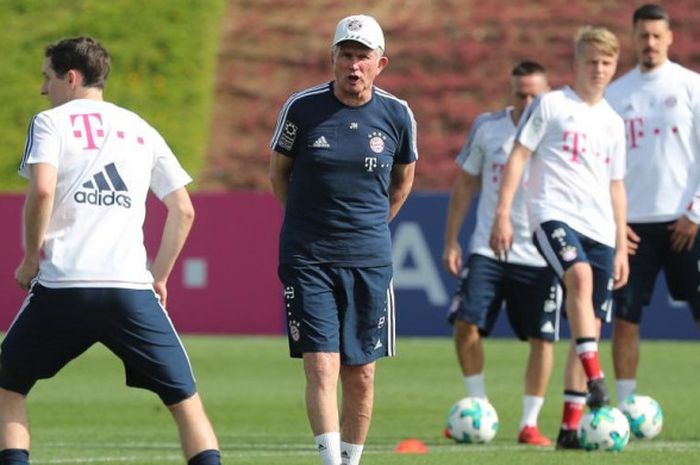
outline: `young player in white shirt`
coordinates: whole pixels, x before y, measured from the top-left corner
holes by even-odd
[[[668,13],[659,5],[647,4],[637,9],[633,16],[633,43],[637,58],[637,66],[611,84],[605,93],[613,108],[625,119],[627,142],[627,174],[625,180],[629,202],[627,220],[630,251],[630,277],[627,285],[615,293],[615,321],[613,335],[613,352],[618,404],[636,391],[636,371],[639,364],[639,327],[644,307],[650,303],[658,273],[663,268],[670,294],[676,300],[687,302],[700,329],[700,270],[697,265],[700,260],[700,242],[697,235],[700,220],[700,75],[669,60],[668,51],[673,39]]]
[[[159,134],[136,114],[103,101],[103,88],[110,69],[110,54],[91,38],[81,37],[61,40],[46,47],[42,93],[48,97],[52,108],[37,115],[31,122],[20,170],[29,180],[24,215],[24,256],[14,275],[18,285],[30,293],[4,338],[0,355],[0,465],[28,465],[30,440],[25,398],[38,380],[52,377],[67,363],[98,341],[110,349],[124,363],[127,385],[152,390],[169,409],[177,425],[183,451],[189,465],[220,465],[218,442],[201,403],[188,357],[164,307],[167,299],[167,280],[192,224],[194,211],[185,186],[191,181]],[[151,268],[147,270],[142,228],[149,188],[162,200],[168,211],[160,244]]]
[[[535,234],[535,243],[549,264],[562,279],[566,292],[566,310],[572,334],[572,342],[565,373],[565,399],[562,426],[557,441],[557,448],[579,448],[576,431],[585,403],[594,408],[610,403],[598,354],[601,321],[609,316],[611,289],[625,284],[628,272],[625,226],[626,206],[624,186],[624,123],[603,98],[604,89],[614,75],[619,55],[619,43],[613,34],[602,28],[584,27],[576,35],[574,64],[575,80],[573,86],[546,94],[531,105],[519,129],[513,150],[506,166],[491,236],[490,244],[497,256],[505,258],[512,245],[513,231],[510,218],[513,199],[527,162],[530,160],[527,194],[531,228]]]
[[[486,397],[482,337],[488,336],[505,300],[509,323],[518,337],[529,342],[530,352],[525,375],[525,390],[518,442],[532,445],[547,446],[552,442],[538,430],[537,421],[551,373],[553,358],[552,341],[558,338],[560,290],[556,277],[534,246],[528,223],[524,196],[519,189],[512,215],[515,232],[514,243],[507,263],[497,260],[489,246],[489,236],[497,201],[502,171],[512,148],[518,122],[527,106],[535,97],[549,90],[544,68],[536,62],[522,62],[513,69],[511,83],[511,106],[499,112],[481,114],[474,123],[467,140],[456,161],[460,168],[451,193],[447,217],[443,261],[446,268],[453,276],[460,278],[460,285],[447,317],[454,327],[454,338],[457,355],[469,396]],[[470,251],[467,263],[463,264],[463,253],[457,237],[477,191],[479,195],[476,227],[470,242]]]

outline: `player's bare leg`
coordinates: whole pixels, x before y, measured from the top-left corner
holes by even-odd
[[[453,338],[458,361],[464,380],[468,396],[481,397],[486,398],[485,386],[483,374],[484,366],[484,358],[483,347],[481,337],[477,326],[458,319],[454,321]],[[446,427],[442,433],[445,437],[450,438],[449,430]]]
[[[204,410],[199,394],[195,393],[194,395],[178,403],[168,406],[169,409],[177,425],[184,455],[189,460],[205,451],[218,451],[219,447],[218,442],[210,422]]]
[[[453,337],[458,360],[462,373],[465,379],[482,374],[484,369],[484,355],[481,337],[477,326],[461,320],[456,320],[454,324]],[[467,387],[469,396],[486,397],[485,390],[482,380],[481,386],[474,385]]]
[[[617,318],[614,323],[612,343],[613,360],[616,379],[635,379],[639,360],[640,349],[639,346],[639,325]]]
[[[564,273],[564,281],[567,293],[566,308],[573,338],[576,343],[576,351],[587,377],[588,393],[586,403],[592,408],[598,408],[603,405],[609,404],[609,397],[600,365],[598,350],[598,343],[600,327],[600,323],[595,316],[593,305],[593,273],[591,267],[588,263],[580,262],[575,264]]]
[[[369,429],[371,420],[373,404],[375,370],[376,366],[375,362],[363,365],[350,365],[342,366],[340,371],[342,386],[342,412],[340,421],[342,441],[351,444],[364,445]]]
[[[306,380],[306,406],[307,414],[316,445],[324,465],[341,465],[340,436],[340,430],[337,397],[337,388],[340,371],[340,353],[331,353],[317,352],[317,353],[303,353],[303,363]]]
[[[541,339],[529,338],[530,352],[525,374],[525,395],[523,399],[523,413],[520,424],[520,431],[517,442],[533,445],[547,446],[552,443],[548,438],[542,435],[538,428],[537,423],[538,416],[544,401],[546,390],[551,374],[553,362],[553,347],[552,343]]]
[[[596,319],[593,304],[593,273],[589,263],[579,262],[570,267],[564,274],[563,279],[567,293],[566,304],[567,315],[572,335],[572,342],[567,359],[565,378],[564,406],[561,427],[557,441],[557,449],[574,449],[580,447],[576,435],[576,429],[583,413],[584,403],[595,408],[610,402],[600,366],[597,343],[599,338],[600,322]]]
[[[525,374],[525,394],[531,396],[544,397],[551,376],[553,361],[553,343],[541,339],[529,338],[530,352],[527,367]]]
[[[11,449],[16,449],[29,450],[30,444],[30,439],[26,409],[26,397],[18,393],[0,388],[0,450]]]
[[[566,288],[566,311],[573,338],[576,339],[586,337],[593,338],[597,337],[594,312],[592,300],[593,286],[593,276],[591,267],[588,263],[580,262],[570,267],[564,274],[563,280]]]
[[[307,414],[313,434],[316,435],[328,432],[339,432],[339,425],[337,399],[337,385],[340,368],[340,357],[338,353],[304,353],[303,358],[306,381],[306,404]]]
[[[636,387],[636,374],[640,357],[640,346],[639,325],[617,318],[614,323],[612,342],[612,351],[614,368],[617,387],[617,402],[620,403],[629,395],[633,394]]]

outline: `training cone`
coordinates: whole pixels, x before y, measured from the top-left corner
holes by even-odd
[[[428,452],[428,448],[425,443],[418,439],[412,438],[407,439],[403,440],[394,448],[394,452],[398,453],[413,454],[423,454]]]

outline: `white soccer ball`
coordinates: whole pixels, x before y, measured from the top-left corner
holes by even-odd
[[[636,437],[642,439],[651,439],[659,435],[662,430],[663,424],[663,412],[659,404],[652,398],[648,396],[635,395],[631,395],[626,398],[620,406],[621,411],[625,414],[629,422],[631,433]]]
[[[613,451],[617,452],[622,451],[629,440],[630,436],[629,424],[626,417],[619,409],[609,406],[605,406],[598,409],[593,410],[584,415],[581,421],[577,432],[580,443],[583,448],[587,450]]]
[[[499,427],[499,422],[497,413],[494,407],[485,398],[467,397],[460,400],[453,405],[448,413],[447,424],[447,430],[451,438],[460,443],[486,443],[491,441],[495,437]]]

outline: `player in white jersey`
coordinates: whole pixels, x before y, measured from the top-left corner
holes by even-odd
[[[636,373],[639,362],[639,329],[643,307],[649,305],[659,271],[663,268],[668,288],[673,299],[688,302],[699,329],[700,319],[700,245],[697,234],[700,221],[700,75],[668,60],[668,50],[673,40],[669,16],[659,5],[648,4],[637,9],[633,16],[633,41],[638,63],[636,67],[610,85],[605,96],[625,121],[627,140],[627,175],[625,179],[629,202],[627,222],[630,247],[630,277],[628,285],[615,293],[615,322],[613,334],[613,352],[618,404],[636,390]]]
[[[576,432],[585,402],[593,409],[610,402],[599,361],[598,346],[601,320],[609,316],[611,289],[625,284],[628,272],[625,227],[624,154],[624,123],[603,98],[604,89],[614,75],[619,54],[619,45],[615,36],[604,28],[584,27],[576,35],[574,64],[575,80],[574,85],[544,95],[530,106],[518,130],[513,150],[506,165],[490,243],[497,256],[505,256],[511,248],[513,234],[511,222],[512,201],[526,164],[530,160],[527,194],[531,228],[535,234],[535,243],[549,264],[562,279],[566,292],[566,310],[572,334],[572,342],[566,367],[564,406],[562,425],[557,441],[557,448],[579,448]]]
[[[536,62],[522,62],[511,71],[511,106],[497,113],[486,113],[478,117],[456,161],[461,168],[452,190],[447,217],[443,263],[452,276],[461,277],[461,283],[448,316],[454,327],[454,338],[457,355],[469,396],[486,397],[483,348],[481,338],[489,333],[505,300],[510,323],[518,337],[529,342],[530,350],[525,379],[525,392],[518,442],[546,447],[552,442],[539,431],[537,421],[551,373],[553,358],[552,342],[558,335],[558,285],[554,273],[550,270],[532,242],[524,199],[519,189],[512,215],[515,232],[514,243],[507,263],[498,261],[489,246],[489,236],[498,195],[502,171],[512,147],[518,121],[533,98],[549,90],[544,68]],[[473,199],[480,190],[477,214],[477,224],[471,240],[468,262],[463,268],[463,255],[458,236]]]
[[[219,465],[221,461],[216,437],[202,406],[187,355],[166,312],[167,280],[192,225],[194,210],[185,187],[191,180],[157,131],[132,112],[103,101],[103,88],[110,69],[109,53],[91,38],[81,37],[61,40],[46,47],[42,93],[48,97],[52,108],[32,118],[19,173],[29,179],[24,215],[24,256],[15,274],[17,284],[30,292],[2,342],[0,357],[0,465],[28,465],[30,439],[25,404],[26,396],[39,379],[51,378],[66,364],[99,341],[123,360],[127,385],[152,390],[170,410],[179,429],[182,448],[189,465]],[[149,271],[142,233],[146,199],[149,189],[165,203],[168,213],[158,252]]]

